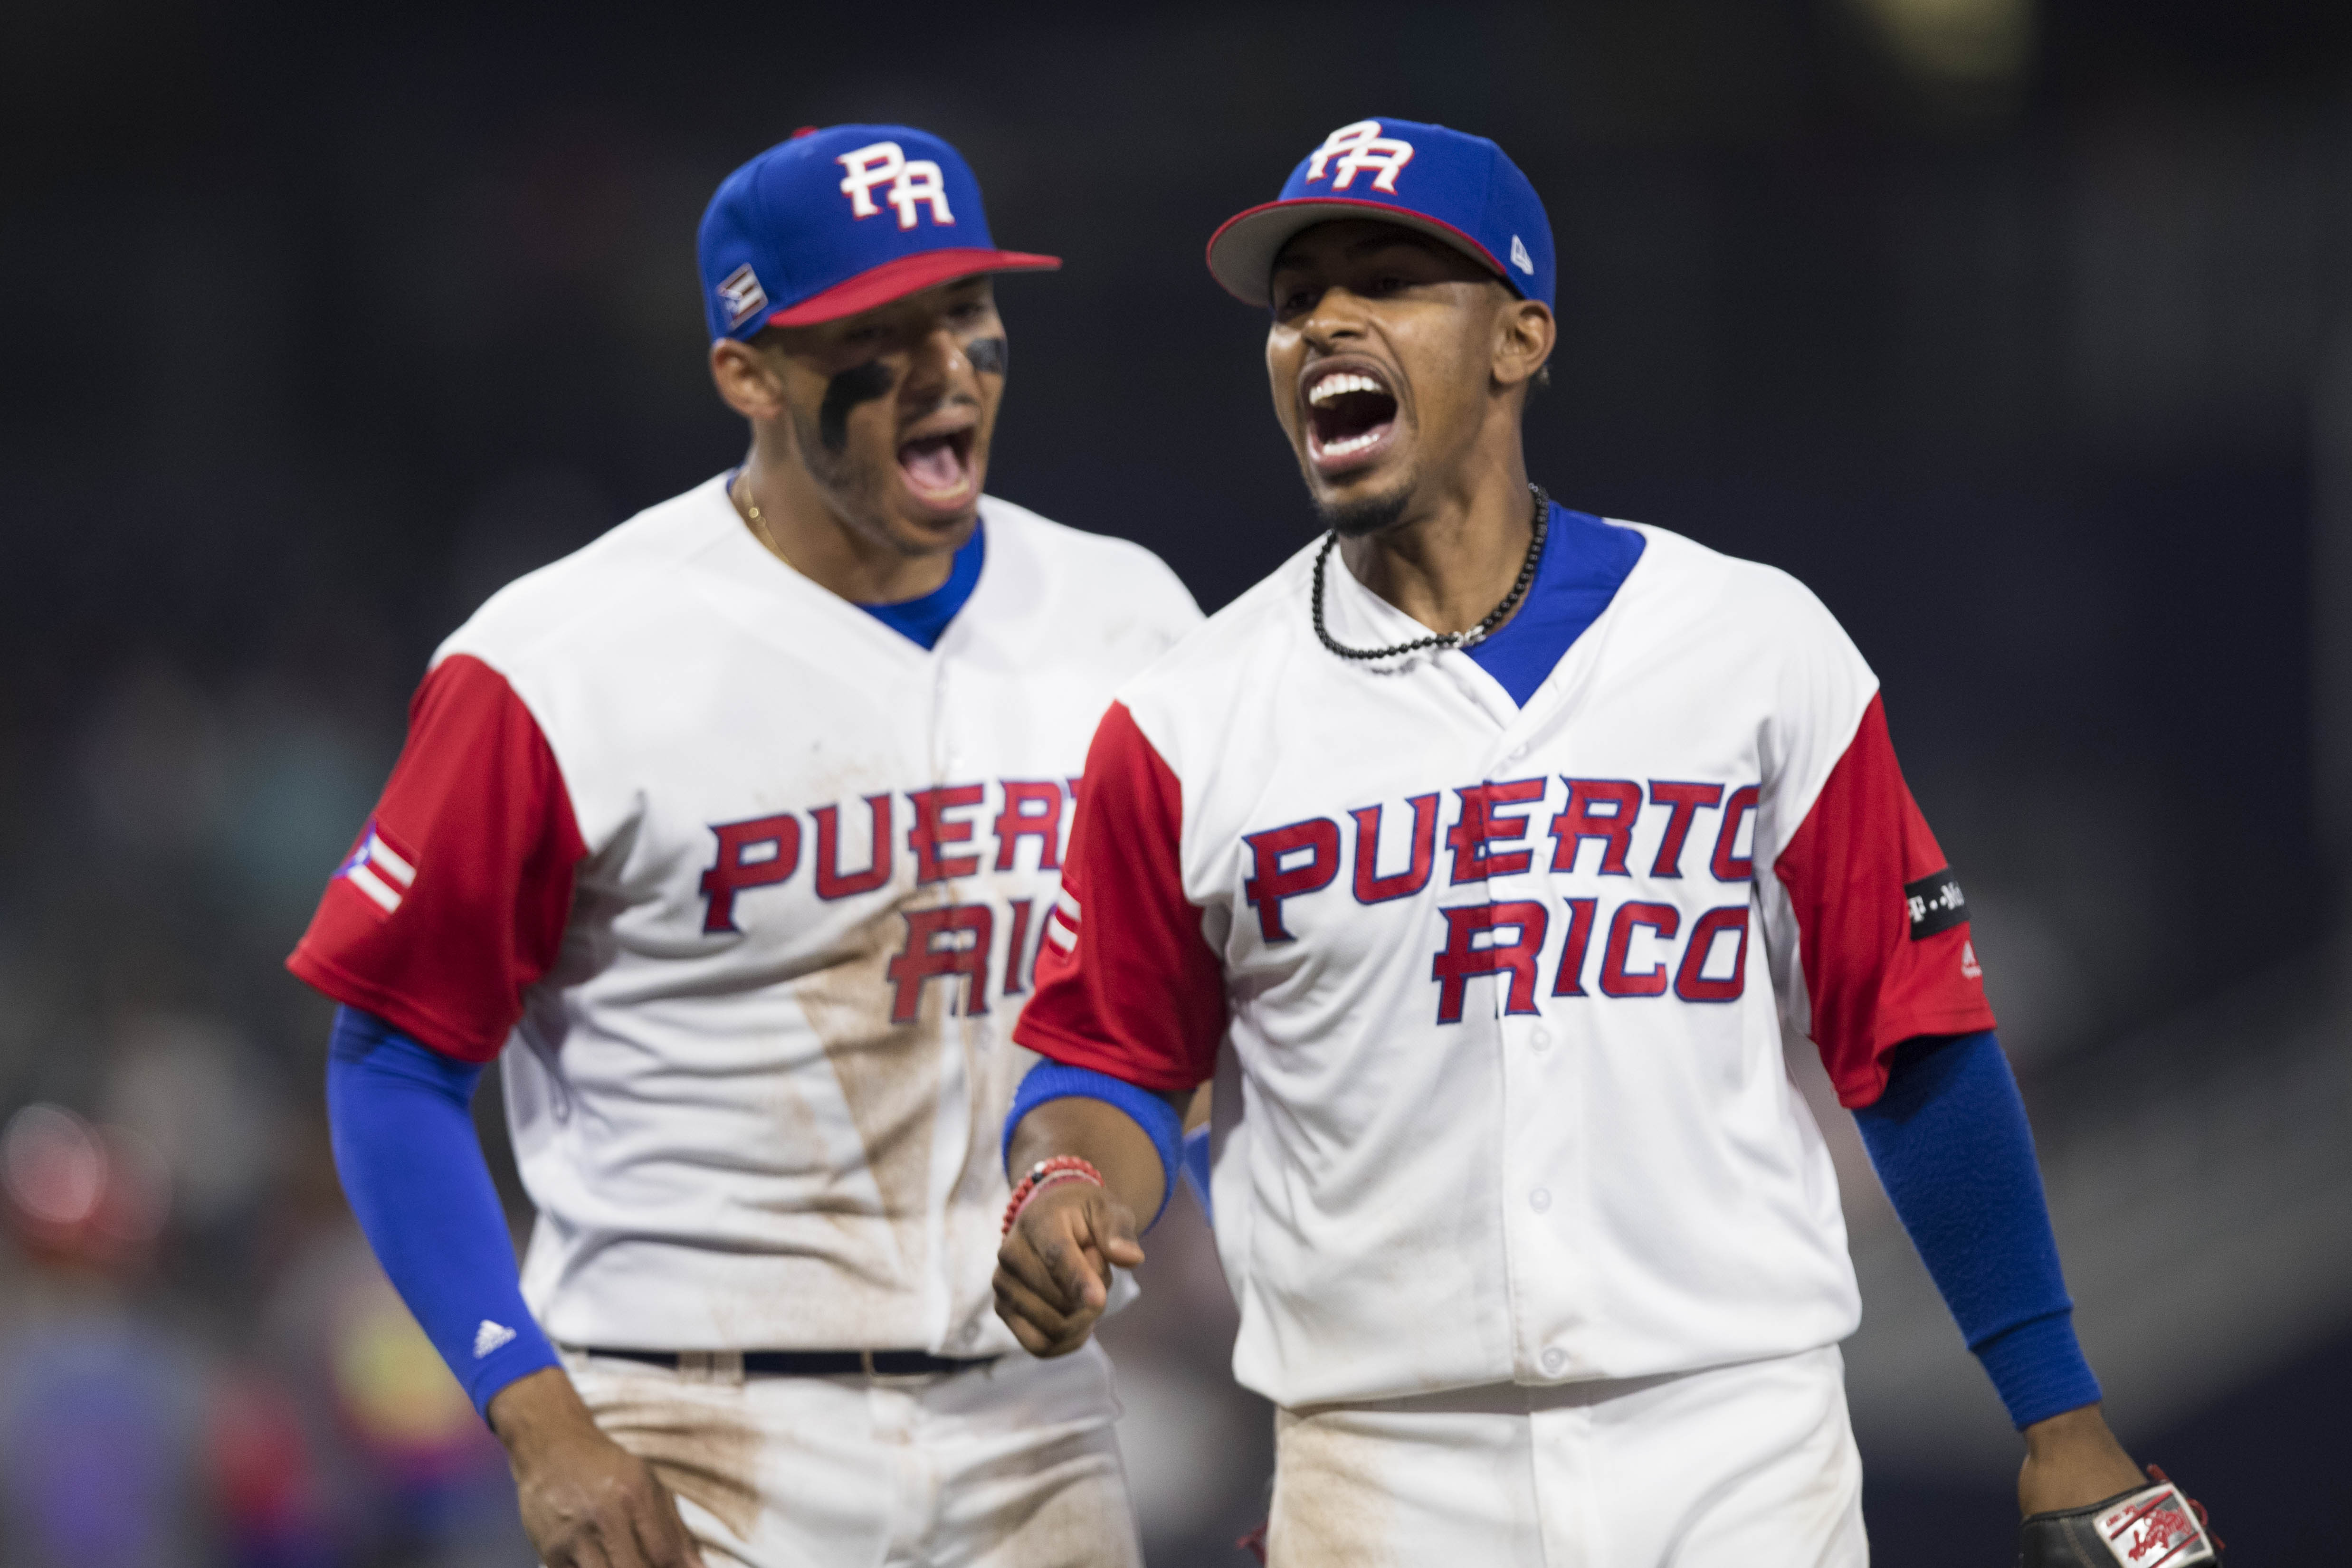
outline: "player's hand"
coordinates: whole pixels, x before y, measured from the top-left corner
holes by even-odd
[[[514,1382],[493,1397],[488,1411],[491,1425],[508,1448],[524,1527],[545,1568],[703,1568],[703,1561],[682,1522],[675,1500],[643,1460],[625,1451],[600,1430],[561,1369],[548,1368]]]
[[[2105,1423],[2100,1406],[2094,1405],[2056,1416],[2024,1428],[2028,1452],[2018,1480],[2021,1515],[2083,1507],[2147,1484],[2147,1477],[2125,1451]]]
[[[1132,1210],[1104,1188],[1090,1182],[1063,1181],[1048,1187],[1026,1204],[1001,1249],[994,1280],[995,1309],[1025,1350],[1040,1357],[1060,1356],[1081,1347],[1108,1303],[1111,1265],[1132,1269],[1144,1260]]]

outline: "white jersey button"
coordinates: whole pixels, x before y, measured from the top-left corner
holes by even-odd
[[[1541,1365],[1546,1374],[1556,1375],[1562,1370],[1566,1361],[1566,1354],[1558,1348],[1546,1350],[1541,1356]]]
[[[1547,1049],[1550,1042],[1550,1038],[1545,1030],[1538,1028],[1530,1032],[1529,1041],[1532,1048],[1539,1051]]]
[[[1546,1188],[1536,1188],[1529,1194],[1529,1205],[1537,1213],[1546,1212],[1551,1205],[1551,1196]]]

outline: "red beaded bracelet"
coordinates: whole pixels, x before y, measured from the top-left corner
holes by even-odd
[[[1099,1186],[1108,1186],[1098,1169],[1084,1159],[1074,1155],[1059,1155],[1040,1162],[1033,1167],[1013,1191],[1007,1206],[1001,1234],[1008,1236],[1024,1206],[1047,1186],[1056,1181],[1075,1179],[1088,1181]]]

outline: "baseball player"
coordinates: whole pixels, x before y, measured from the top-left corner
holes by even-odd
[[[1059,264],[993,246],[972,172],[947,142],[906,126],[847,125],[800,132],[730,174],[702,220],[698,256],[719,394],[751,428],[746,460],[498,593],[441,646],[413,703],[406,749],[289,966],[340,1003],[328,1082],[339,1164],[354,1208],[391,1277],[510,1453],[525,1526],[552,1568],[702,1563],[1084,1565],[1138,1562],[1103,1358],[1032,1359],[989,1309],[1005,1185],[998,1134],[1027,1057],[1009,1039],[1057,885],[1076,775],[1108,694],[1199,621],[1187,591],[1155,557],[982,495],[1007,359],[991,276]],[[520,1275],[466,1111],[480,1068],[499,1060],[520,1173],[539,1212]]]
[[[1241,1312],[1235,1373],[1278,1406],[1270,1561],[1304,1564],[1858,1565],[1867,1558],[1838,1347],[1860,1315],[1830,1159],[1782,1065],[1782,1024],[1811,1036],[1947,1300],[2027,1442],[2020,1486],[2034,1561],[2205,1562],[2211,1549],[2185,1499],[2144,1476],[2109,1433],[2075,1338],[2023,1113],[1994,1031],[1960,889],[1898,771],[1874,676],[1823,607],[1795,580],[1661,530],[1570,512],[1528,484],[1519,426],[1554,345],[1552,231],[1533,187],[1492,141],[1388,118],[1343,126],[1296,167],[1279,199],[1230,220],[1208,247],[1217,281],[1271,315],[1265,355],[1276,411],[1328,532],[1118,693],[1092,741],[1064,882],[1018,1038],[1049,1059],[1021,1085],[1007,1129],[1017,1186],[996,1281],[999,1312],[1039,1355],[1077,1348],[1174,1175],[1181,1096],[1210,1080],[1216,1240]]]

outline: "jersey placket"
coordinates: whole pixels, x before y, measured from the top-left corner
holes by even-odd
[[[1555,1382],[1582,1371],[1570,1348],[1591,1318],[1589,1285],[1572,1243],[1589,1207],[1585,1163],[1591,1139],[1581,1134],[1586,1097],[1575,1035],[1545,992],[1565,940],[1565,907],[1553,892],[1541,826],[1564,788],[1543,764],[1553,760],[1597,664],[1619,604],[1613,601],[1523,709],[1469,654],[1454,649],[1417,656],[1425,665],[1407,677],[1445,683],[1462,704],[1484,716],[1495,728],[1477,780],[1498,783],[1533,777],[1544,779],[1545,792],[1528,810],[1530,868],[1486,884],[1487,902],[1540,902],[1548,916],[1533,1013],[1509,1012],[1507,976],[1487,979],[1488,1006],[1472,1015],[1498,1056],[1504,1134],[1494,1145],[1506,1311],[1516,1381]],[[1343,571],[1332,574],[1336,612],[1370,625],[1369,638],[1401,642],[1427,631]]]
[[[1545,911],[1547,931],[1538,953],[1531,1011],[1510,1010],[1510,977],[1497,974],[1488,984],[1488,1005],[1477,1017],[1491,1025],[1493,1048],[1498,1055],[1502,1134],[1494,1145],[1514,1380],[1552,1382],[1582,1371],[1570,1349],[1589,1318],[1587,1281],[1573,1239],[1584,1228],[1588,1205],[1585,1159],[1591,1140],[1584,1133],[1588,1098],[1580,1034],[1565,1010],[1576,1004],[1551,997],[1559,954],[1567,944],[1566,908],[1555,894],[1543,827],[1563,793],[1551,775],[1536,769],[1549,755],[1506,736],[1484,774],[1491,781],[1541,777],[1546,788],[1527,810],[1528,831],[1512,841],[1527,843],[1531,858],[1528,870],[1490,880],[1485,892],[1492,903],[1531,903]]]
[[[1512,704],[1499,684],[1465,653],[1450,652],[1438,662],[1465,695],[1503,723],[1483,776],[1487,782],[1541,777],[1546,788],[1528,814],[1533,858],[1528,871],[1489,885],[1490,899],[1536,902],[1545,909],[1549,929],[1540,953],[1533,1012],[1515,1014],[1507,1009],[1507,987],[1499,980],[1491,987],[1504,1103],[1497,1157],[1515,1378],[1526,1382],[1551,1382],[1590,1372],[1570,1347],[1582,1341],[1592,1317],[1589,1272],[1572,1239],[1591,1232],[1589,1166],[1587,1044],[1594,1019],[1575,1010],[1581,998],[1551,996],[1570,936],[1570,910],[1555,888],[1541,823],[1564,804],[1565,785],[1554,762],[1566,762],[1576,716],[1626,594],[1622,591],[1571,648],[1523,708]]]

